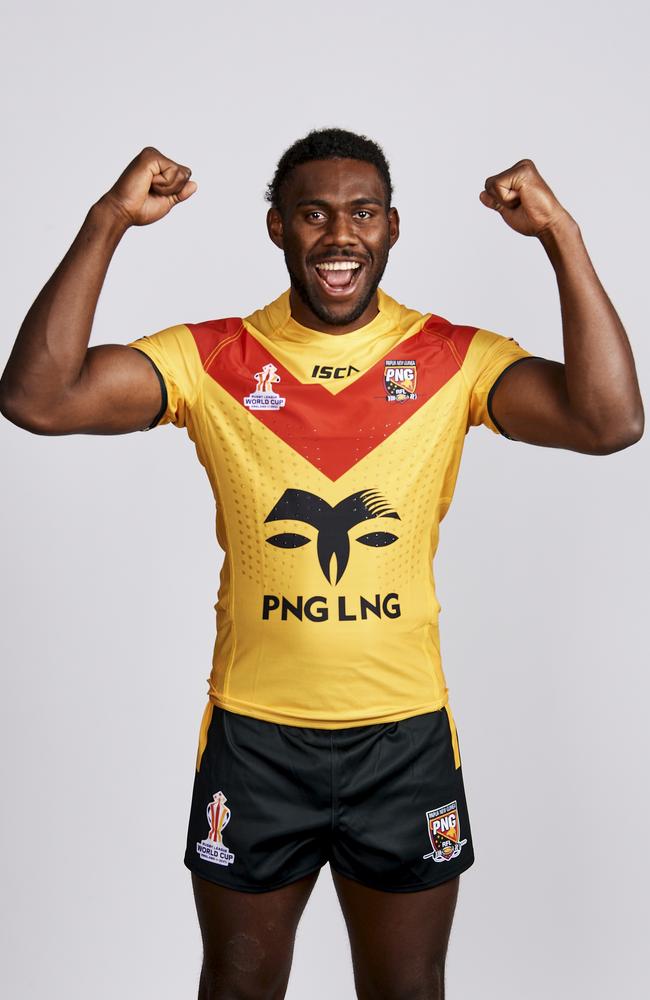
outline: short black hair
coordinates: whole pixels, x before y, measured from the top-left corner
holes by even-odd
[[[324,128],[311,131],[304,137],[295,141],[282,155],[277,165],[272,181],[268,184],[265,197],[271,205],[281,211],[281,197],[283,184],[291,170],[301,164],[317,160],[340,158],[348,158],[360,160],[373,164],[379,172],[386,190],[387,207],[390,207],[393,191],[388,161],[382,149],[377,143],[365,136],[339,128]]]

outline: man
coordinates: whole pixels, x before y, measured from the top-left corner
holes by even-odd
[[[153,223],[197,190],[188,170],[148,146],[91,210],[66,256],[40,294],[23,323],[0,385],[2,412],[17,425],[39,434],[123,433],[171,422],[188,430],[213,487],[217,508],[217,537],[225,553],[217,606],[217,630],[209,696],[200,730],[185,862],[190,869],[205,950],[198,998],[283,997],[288,982],[296,927],[321,866],[329,861],[350,937],[357,995],[365,999],[443,998],[445,957],[461,874],[474,860],[458,739],[440,660],[433,564],[440,522],[451,502],[465,435],[478,423],[514,440],[601,456],[628,447],[642,436],[644,417],[631,349],[622,325],[594,272],[577,226],[528,159],[488,179],[479,198],[518,233],[539,238],[557,275],[564,332],[565,364],[533,356],[511,338],[402,307],[378,286],[400,228],[387,161],[375,142],[339,129],[314,131],[284,153],[269,189],[268,233],[285,255],[291,289],[251,316],[177,325],[127,344],[87,347],[96,303],[112,253],[128,227]]]

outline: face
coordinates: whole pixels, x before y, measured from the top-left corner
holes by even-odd
[[[376,292],[386,266],[389,251],[399,236],[399,217],[396,209],[388,207],[385,188],[380,173],[373,164],[353,159],[315,160],[296,167],[287,176],[282,191],[282,212],[272,207],[267,214],[268,231],[273,242],[283,250],[291,281],[291,307],[294,318],[303,325],[325,332],[343,333],[363,326],[377,314]]]

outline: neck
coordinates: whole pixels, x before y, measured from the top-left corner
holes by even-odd
[[[293,286],[291,286],[289,299],[292,318],[302,326],[319,332],[336,335],[352,332],[370,323],[379,314],[378,295],[376,291],[370,302],[362,314],[352,322],[340,325],[326,322],[321,319],[306,305]]]

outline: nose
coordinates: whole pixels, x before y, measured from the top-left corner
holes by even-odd
[[[357,241],[353,221],[347,212],[342,211],[331,214],[330,220],[324,242],[328,245],[340,247],[354,245]]]

